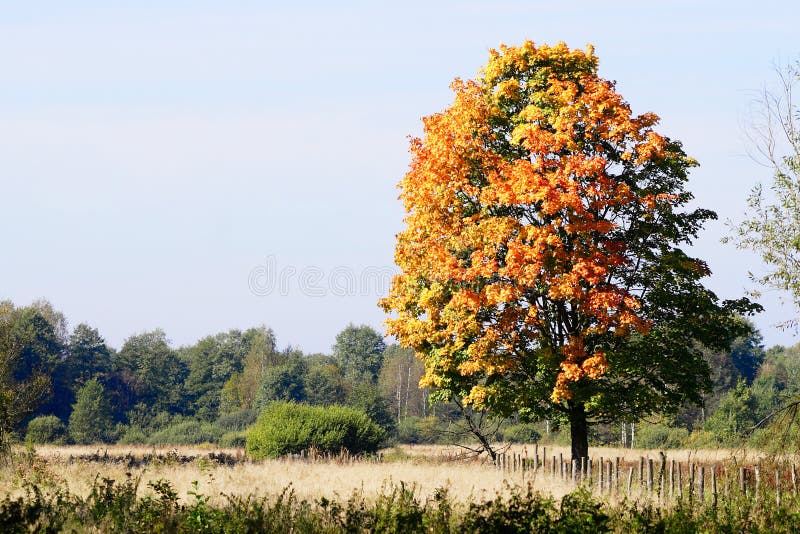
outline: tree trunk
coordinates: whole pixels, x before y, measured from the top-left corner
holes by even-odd
[[[574,403],[569,401],[569,417],[571,437],[571,447],[572,459],[580,462],[581,458],[588,458],[588,427],[585,409],[583,403]]]

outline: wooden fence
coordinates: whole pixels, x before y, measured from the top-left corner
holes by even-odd
[[[612,458],[605,457],[574,459],[564,458],[563,453],[548,455],[546,447],[542,447],[541,454],[537,445],[532,456],[527,453],[499,453],[494,463],[496,468],[510,474],[520,474],[522,479],[545,476],[576,486],[584,486],[600,494],[623,494],[633,497],[648,497],[662,502],[677,498],[685,498],[701,501],[710,500],[715,506],[721,494],[727,497],[735,490],[744,495],[750,495],[757,499],[764,490],[773,493],[779,505],[784,492],[790,492],[792,496],[797,497],[797,465],[793,463],[768,462],[743,465],[734,458],[726,462],[676,461],[659,452],[659,458],[641,457],[634,462],[617,456]]]

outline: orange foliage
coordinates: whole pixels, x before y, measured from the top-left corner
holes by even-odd
[[[424,119],[424,138],[411,140],[412,165],[399,186],[407,214],[405,230],[399,233],[395,259],[401,271],[381,305],[395,316],[387,321],[388,331],[426,360],[425,386],[440,386],[448,373],[494,375],[513,371],[525,355],[520,351],[544,348],[559,356],[549,363],[553,378],[551,400],[558,403],[572,398],[571,387],[583,380],[600,380],[610,367],[602,350],[587,350],[583,340],[595,334],[646,332],[650,324],[638,314],[640,303],[630,290],[615,281],[615,270],[629,263],[627,243],[619,237],[616,209],[634,202],[651,212],[677,200],[671,195],[640,195],[609,169],[619,165],[632,169],[663,158],[667,141],[651,129],[659,119],[651,113],[635,116],[611,83],[598,77],[594,49],[572,50],[562,43],[552,47],[529,43],[493,51],[480,79],[452,83],[455,99],[450,108]],[[477,382],[466,400],[479,407],[492,395],[492,388]]]

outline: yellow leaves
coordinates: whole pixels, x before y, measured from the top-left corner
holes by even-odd
[[[486,286],[483,290],[486,304],[490,306],[495,306],[504,303],[515,304],[520,295],[519,289],[510,284],[504,283],[494,283]]]
[[[488,395],[486,389],[482,385],[473,386],[470,392],[463,400],[464,404],[468,405],[472,405],[476,407],[480,407],[484,405],[486,401]]]
[[[606,355],[590,346],[586,339],[648,331],[649,323],[640,317],[640,304],[620,281],[619,270],[627,266],[627,243],[620,237],[617,224],[625,228],[625,210],[630,206],[650,212],[681,200],[674,196],[645,195],[630,178],[638,166],[672,156],[676,149],[651,129],[658,121],[656,114],[635,115],[611,82],[598,78],[595,49],[571,50],[563,42],[549,47],[528,41],[517,47],[504,46],[492,51],[480,79],[453,81],[454,102],[449,108],[423,119],[424,136],[410,139],[411,166],[399,185],[407,213],[406,227],[398,236],[395,258],[401,272],[381,306],[397,315],[387,322],[387,330],[426,359],[425,387],[447,387],[460,377],[463,392],[469,390],[468,402],[484,403],[492,391],[479,384],[491,375],[500,381],[519,365],[520,358],[537,358],[552,384],[552,402],[572,399],[571,387],[579,381],[599,380],[610,370]]]
[[[582,370],[588,378],[595,380],[599,378],[608,370],[609,366],[606,360],[604,352],[598,351],[591,357],[586,359],[581,365]]]
[[[575,383],[585,378],[596,380],[600,378],[608,371],[609,367],[605,355],[602,351],[597,351],[590,357],[586,358],[581,362],[576,361],[580,358],[579,354],[584,350],[580,343],[577,348],[574,346],[572,351],[567,351],[567,360],[560,363],[560,371],[556,378],[556,382],[551,397],[552,402],[557,403],[571,399],[573,395],[570,389],[570,384]]]

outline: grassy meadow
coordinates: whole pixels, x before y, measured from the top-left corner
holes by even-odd
[[[254,496],[263,497],[278,494],[290,486],[299,497],[307,499],[344,498],[357,491],[369,497],[400,483],[413,489],[415,496],[428,500],[443,487],[453,499],[468,502],[507,493],[511,487],[531,485],[534,490],[559,499],[576,488],[569,477],[553,476],[550,463],[553,457],[569,458],[569,447],[550,446],[538,448],[538,455],[547,454],[546,467],[513,470],[497,468],[487,456],[476,457],[465,454],[465,450],[455,446],[435,445],[400,445],[383,451],[375,458],[352,458],[338,457],[313,461],[301,458],[270,459],[253,462],[245,458],[244,450],[197,446],[158,447],[110,445],[96,446],[66,446],[42,445],[32,449],[17,448],[13,459],[0,469],[0,487],[5,494],[15,496],[24,493],[23,481],[30,480],[45,485],[62,485],[80,497],[88,495],[96,479],[124,480],[128,478],[139,480],[144,492],[148,483],[164,479],[169,481],[184,501],[191,492],[200,488],[214,504],[227,495]],[[669,457],[687,466],[692,462],[700,464],[752,463],[766,457],[762,453],[742,450],[669,450]],[[625,464],[636,464],[642,458],[658,461],[658,451],[601,447],[591,447],[590,454],[593,458],[620,459]],[[503,448],[507,456],[520,455],[532,464],[534,446],[515,444]],[[624,490],[625,482],[622,472],[619,490]]]
[[[546,447],[547,463],[534,468],[533,453],[545,454],[544,446],[514,445],[505,450],[506,457],[522,459],[514,470],[510,459],[505,468],[483,458],[468,457],[458,447],[401,445],[371,457],[289,458],[255,461],[246,458],[243,450],[206,447],[138,447],[118,446],[46,446],[15,449],[0,468],[0,486],[6,498],[0,503],[0,529],[4,532],[52,531],[91,532],[425,532],[687,532],[704,531],[791,532],[800,517],[796,475],[797,457],[771,457],[741,450],[670,450],[666,465],[680,466],[681,473],[662,469],[646,477],[650,459],[657,467],[662,460],[658,450],[592,448],[593,478],[575,479],[566,466],[552,468],[552,457],[569,457],[566,447]],[[601,486],[598,479],[600,458],[605,458],[603,473],[618,461],[619,470]],[[742,493],[737,477],[741,466],[747,466],[747,488]],[[705,473],[702,483],[697,479],[701,465]]]

